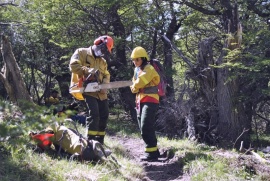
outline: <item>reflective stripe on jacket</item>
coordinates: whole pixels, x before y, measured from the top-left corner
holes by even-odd
[[[133,84],[131,87],[132,94],[133,93],[137,93],[136,98],[136,102],[140,101],[147,96],[151,97],[159,101],[159,96],[156,92],[156,94],[149,94],[142,92],[139,91],[142,89],[148,87],[156,86],[159,84],[160,80],[159,74],[156,71],[152,65],[149,64],[145,66],[143,71],[141,70],[139,71],[137,79],[135,76],[137,72],[134,72],[133,80]],[[134,70],[136,71],[136,69]]]
[[[95,70],[99,70],[99,76],[98,78],[100,83],[109,83],[110,81],[110,74],[107,69],[107,63],[105,59],[101,57],[99,57],[95,58],[92,51],[91,47],[87,48],[80,48],[75,51],[71,58],[69,66],[71,73],[72,71],[70,87],[79,82],[79,79],[89,74],[88,71],[91,67]],[[92,96],[101,100],[103,100],[107,99],[107,93],[95,92],[88,92],[83,94],[87,95]],[[84,100],[83,95],[80,93],[72,93],[72,94],[76,99],[80,100]]]

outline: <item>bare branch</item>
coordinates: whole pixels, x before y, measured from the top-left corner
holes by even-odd
[[[244,128],[242,132],[239,136],[234,143],[233,148],[235,148],[236,143],[241,137],[245,132],[249,131],[249,129]]]
[[[9,26],[13,23],[4,23],[0,22],[0,26]]]
[[[162,35],[162,38],[168,43],[169,43],[176,52],[184,61],[185,62],[189,65],[190,68],[194,67],[193,66],[193,65],[190,60],[186,57],[184,55],[181,50],[178,49],[176,45],[172,42],[164,35]]]
[[[270,123],[270,120],[257,113],[256,115],[266,121]]]
[[[7,23],[3,22],[0,22],[0,25],[6,26],[10,26],[10,25],[14,26],[18,26],[22,24],[23,24],[25,23],[17,22],[11,22]]]
[[[218,10],[211,10],[203,8],[203,5],[197,4],[199,5],[191,3],[187,1],[185,1],[184,4],[191,8],[196,10],[204,14],[209,15],[221,15],[222,13]]]
[[[13,6],[17,6],[19,5],[12,3],[14,2],[10,2],[6,3],[0,3],[0,6],[10,6],[8,5]]]

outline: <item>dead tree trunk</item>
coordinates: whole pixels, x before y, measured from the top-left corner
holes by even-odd
[[[20,106],[24,104],[24,101],[27,101],[33,103],[31,98],[28,92],[27,91],[25,84],[21,75],[19,67],[14,56],[10,42],[9,42],[7,37],[3,36],[2,35],[1,49],[2,55],[4,62],[4,66],[1,71],[0,75],[0,79],[3,83],[11,101],[14,103],[18,104]]]
[[[240,94],[241,87],[240,86],[243,81],[242,79],[237,77],[231,78],[234,72],[233,68],[230,69],[225,66],[219,68],[215,68],[216,65],[220,66],[224,63],[226,63],[226,59],[224,59],[227,53],[225,50],[221,50],[221,54],[217,60],[214,59],[212,46],[214,42],[215,38],[208,38],[199,44],[199,51],[197,60],[197,64],[193,66],[180,50],[173,46],[178,54],[190,67],[190,71],[186,74],[197,83],[198,82],[199,86],[193,102],[193,106],[201,108],[206,116],[204,120],[208,123],[208,127],[206,131],[210,132],[215,129],[215,133],[219,136],[221,142],[229,143],[229,146],[238,146],[242,140],[247,144],[250,142],[249,132],[245,130],[251,130],[252,115],[246,114],[251,110],[251,105],[240,101],[237,99]],[[232,5],[231,0],[220,1],[223,8],[222,14],[221,14],[224,33],[229,34],[230,35],[227,40],[224,48],[231,51],[241,47],[242,35],[242,29],[241,24],[239,21],[237,3]],[[164,36],[164,40],[170,43],[169,39]],[[191,5],[187,1],[186,4]],[[239,59],[234,61],[240,61]]]
[[[251,118],[247,115],[245,110],[249,108],[247,107],[245,108],[244,104],[237,100],[237,96],[239,96],[239,89],[240,91],[239,82],[239,78],[235,78],[234,80],[228,81],[229,75],[229,71],[227,68],[217,69],[217,90],[218,110],[219,114],[218,131],[221,137],[226,141],[233,143],[241,134],[245,130],[251,130]],[[238,142],[234,144],[238,147],[243,140],[247,147],[250,142],[250,138],[248,132],[245,132],[238,141]]]
[[[196,138],[195,125],[194,116],[192,112],[190,112],[186,117],[186,119],[185,117],[187,123],[187,127],[188,139],[194,141],[196,140]]]
[[[225,141],[230,142],[234,142],[237,140],[239,141],[235,144],[237,148],[243,140],[245,144],[249,145],[250,139],[249,132],[246,131],[244,134],[242,134],[244,130],[251,130],[251,119],[246,113],[249,108],[247,107],[240,101],[236,98],[239,96],[241,79],[237,77],[228,81],[234,70],[226,68],[217,69],[217,92],[218,108],[219,116],[218,131]],[[228,0],[227,3],[222,4],[228,9],[223,13],[224,24],[224,28],[231,37],[228,37],[227,42],[225,48],[232,50],[236,48],[240,48],[242,39],[242,28],[238,16],[238,11],[237,4],[231,6]],[[220,65],[226,61],[222,58],[217,61],[217,65]],[[228,52],[224,52],[223,51],[224,55]],[[241,135],[241,138],[238,137]]]

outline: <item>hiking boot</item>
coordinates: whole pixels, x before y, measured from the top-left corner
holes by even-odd
[[[159,150],[158,150],[154,152],[145,152],[144,156],[140,157],[140,160],[143,161],[153,161],[158,160],[158,159],[160,156]]]
[[[91,135],[87,135],[87,139],[90,140],[96,140],[96,136]]]
[[[104,143],[104,136],[97,136],[96,135],[95,140],[99,142],[103,145]]]
[[[97,154],[100,158],[104,156],[107,157],[111,155],[112,151],[108,149],[105,149],[104,152],[101,150],[97,150]]]

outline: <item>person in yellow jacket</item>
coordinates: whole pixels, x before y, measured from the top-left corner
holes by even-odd
[[[45,99],[45,105],[49,107],[52,105],[56,105],[60,103],[59,98],[58,96],[59,92],[55,90],[54,89],[51,93],[51,96],[50,97]]]
[[[110,83],[110,74],[107,69],[107,63],[103,56],[111,52],[113,47],[113,39],[109,36],[105,35],[97,38],[94,42],[93,46],[86,48],[80,48],[75,51],[70,60],[69,67],[72,73],[71,80],[71,87],[78,82],[79,79],[84,77],[85,78],[90,74],[94,74],[98,69],[99,73],[97,79],[93,80],[95,82],[106,83]],[[93,139],[98,141],[103,144],[104,143],[105,131],[109,114],[109,111],[107,97],[107,90],[101,90],[98,92],[86,92],[82,94],[78,93],[73,94],[74,97],[79,100],[85,100],[89,114],[86,121],[88,130],[87,138],[91,140]]]
[[[130,86],[132,93],[136,93],[136,107],[138,124],[140,129],[142,138],[145,143],[145,152],[144,156],[140,158],[142,161],[146,161],[157,160],[160,155],[157,145],[157,139],[155,134],[155,130],[154,126],[155,122],[155,116],[159,106],[159,98],[157,85],[158,85],[160,81],[160,77],[154,68],[149,62],[150,61],[147,53],[145,49],[141,47],[136,47],[132,52],[131,57],[135,66],[133,79],[132,80],[134,84]]]

